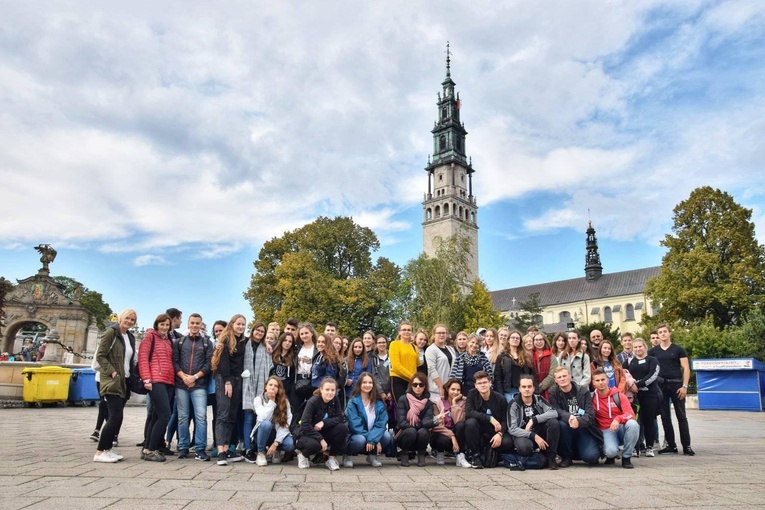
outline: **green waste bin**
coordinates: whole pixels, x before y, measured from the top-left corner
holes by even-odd
[[[24,378],[23,387],[23,400],[28,403],[42,403],[65,402],[68,397],[70,380],[72,369],[55,366],[48,367],[29,367],[22,370],[22,374]]]

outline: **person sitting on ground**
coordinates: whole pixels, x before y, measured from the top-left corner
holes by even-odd
[[[416,452],[417,458],[417,465],[421,467],[425,466],[425,459],[426,451],[430,438],[430,430],[435,424],[433,411],[434,407],[427,390],[428,380],[425,374],[417,372],[412,378],[407,392],[399,398],[397,405],[397,432],[395,437],[396,443],[401,449],[399,461],[402,467],[408,467],[410,454]]]
[[[465,430],[467,453],[467,458],[473,468],[478,469],[483,469],[483,450],[489,446],[501,454],[512,451],[512,439],[506,435],[507,429],[507,402],[502,394],[492,390],[490,375],[484,371],[479,371],[474,374],[474,388],[467,393],[465,408]]]
[[[345,454],[348,441],[348,430],[347,421],[340,402],[337,396],[338,384],[332,377],[326,377],[306,403],[298,428],[296,446],[298,453],[298,468],[303,469],[310,468],[310,458],[321,452],[328,456],[325,464],[330,471],[336,471],[340,468],[335,456]]]
[[[443,386],[443,395],[439,400],[434,402],[437,414],[436,419],[438,423],[431,431],[431,449],[436,452],[436,463],[443,466],[445,462],[445,452],[456,452],[456,466],[470,469],[471,465],[465,458],[465,398],[462,393],[462,383],[456,379],[448,379]]]
[[[292,413],[280,376],[271,375],[266,381],[264,391],[254,399],[253,408],[257,421],[252,431],[251,439],[256,445],[257,455],[254,459],[258,466],[266,466],[268,455],[272,458],[273,463],[280,463],[285,453],[294,451],[294,441],[289,430],[289,426],[292,421]],[[253,457],[246,455],[244,460],[252,464]]]
[[[597,464],[599,459],[603,443],[602,434],[595,421],[595,414],[589,389],[583,386],[576,385],[571,379],[570,373],[566,367],[557,367],[553,372],[555,384],[549,391],[550,404],[557,411],[560,430],[560,439],[558,452],[562,458],[560,467],[569,467],[573,460],[581,460],[591,465]]]
[[[558,421],[558,414],[543,397],[535,394],[534,375],[522,375],[520,381],[520,393],[514,396],[508,412],[510,426],[509,433],[513,438],[514,446],[518,455],[525,457],[530,456],[536,447],[545,453],[548,469],[557,469],[557,463],[556,459],[560,432]]]
[[[631,461],[632,454],[639,437],[639,426],[635,419],[635,415],[626,396],[615,388],[608,388],[608,377],[602,369],[597,369],[591,378],[595,389],[593,396],[593,404],[597,424],[603,434],[604,444],[604,453],[606,457],[606,464],[614,464],[615,459],[619,452],[619,445],[623,443],[622,467],[630,469],[633,467]]]
[[[349,456],[366,452],[366,462],[375,468],[383,466],[378,457],[390,444],[392,440],[390,434],[386,429],[388,418],[387,410],[372,376],[369,372],[362,372],[357,378],[345,411],[350,435],[346,455],[343,456],[343,467],[353,468],[353,463]]]

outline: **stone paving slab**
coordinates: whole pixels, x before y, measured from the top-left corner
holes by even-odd
[[[140,407],[127,407],[120,439],[123,446],[115,450],[127,458],[118,464],[93,464],[94,443],[88,439],[96,417],[96,408],[1,409],[0,418],[0,510],[41,509],[64,510],[114,509],[205,510],[223,504],[227,510],[279,510],[284,509],[343,510],[372,508],[376,510],[473,509],[495,510],[522,507],[526,510],[586,508],[765,508],[765,479],[759,466],[765,462],[765,413],[688,411],[696,456],[673,455],[634,459],[635,470],[624,470],[618,465],[590,467],[579,464],[564,470],[513,472],[503,468],[481,471],[436,465],[430,458],[426,467],[401,468],[391,459],[385,459],[383,468],[371,468],[358,456],[355,468],[332,473],[322,466],[300,471],[294,462],[275,466],[259,467],[241,462],[221,468],[213,463],[171,458],[165,463],[140,462],[138,448],[132,446],[141,439],[145,410]]]

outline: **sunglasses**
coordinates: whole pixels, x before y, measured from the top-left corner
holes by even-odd
[[[424,387],[425,385],[424,383],[416,382],[415,382],[410,385],[413,387]]]

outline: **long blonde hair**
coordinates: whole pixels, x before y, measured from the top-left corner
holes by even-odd
[[[246,322],[246,318],[240,314],[235,314],[224,328],[219,337],[211,361],[211,368],[213,371],[217,371],[224,346],[228,347],[229,355],[236,353],[237,340],[236,335],[233,330],[233,324],[241,317]]]

